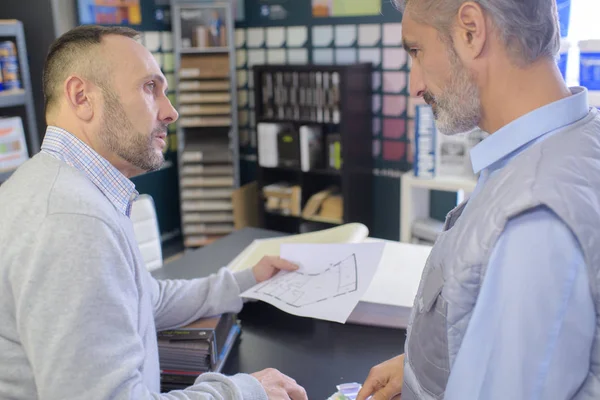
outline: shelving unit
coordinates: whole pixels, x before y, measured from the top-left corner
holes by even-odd
[[[233,190],[239,186],[239,151],[237,125],[237,85],[236,81],[234,25],[232,9],[230,2],[222,2],[195,0],[171,0],[174,41],[176,78],[176,101],[180,116],[177,125],[178,153],[178,167],[180,183],[182,228],[185,247],[204,246],[234,230],[232,196]],[[213,35],[213,27],[218,27],[219,35]]]
[[[26,94],[25,90],[15,90],[11,91],[6,91],[0,92],[0,107],[4,108],[8,107],[23,106],[26,104]]]
[[[259,198],[259,218],[264,228],[293,233],[311,231],[351,222],[361,222],[372,230],[373,216],[372,99],[372,64],[357,64],[353,65],[262,65],[253,67],[255,87],[255,119],[257,123],[284,123],[292,126],[294,131],[299,131],[302,125],[321,127],[322,143],[321,165],[307,171],[279,163],[275,166],[268,167],[257,165],[257,175]],[[301,191],[300,209],[303,210],[313,195],[332,186],[338,187],[342,198],[343,217],[338,220],[319,216],[283,215],[265,210],[264,186],[280,182],[287,182],[299,186]],[[342,165],[340,169],[329,168],[325,166],[327,136],[340,134]],[[309,77],[312,82],[323,82],[323,86],[281,85],[278,94],[272,95],[272,88],[266,82],[271,82],[281,76],[284,81],[298,83]],[[274,112],[269,108],[282,98],[288,101],[279,105],[286,111]],[[325,85],[326,81],[335,83],[335,96],[326,91],[331,88]],[[261,159],[261,146],[259,142],[258,158]],[[307,99],[312,98],[312,105]]]
[[[429,178],[416,178],[413,171],[408,171],[401,176],[401,198],[400,221],[400,241],[410,243],[412,239],[411,228],[415,220],[429,217],[430,209],[430,199],[429,195],[431,190],[454,192],[458,193],[458,203],[462,202],[465,197],[470,195],[475,189],[476,183],[476,179]]]
[[[19,65],[19,74],[21,82],[23,88],[9,91],[0,91],[0,117],[10,117],[17,116],[22,118],[29,155],[31,156],[40,151],[39,134],[37,129],[31,84],[27,52],[23,25],[20,21],[14,20],[0,20],[0,41],[13,41],[16,46]],[[8,171],[0,171],[0,184],[8,179],[14,171],[10,170]]]

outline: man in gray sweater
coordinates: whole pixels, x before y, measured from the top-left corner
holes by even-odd
[[[295,381],[273,369],[230,377],[214,373],[203,374],[186,390],[160,394],[156,331],[181,326],[201,317],[227,312],[237,312],[242,308],[241,292],[271,277],[280,269],[290,270],[296,267],[280,258],[265,258],[252,269],[234,274],[225,268],[206,278],[187,281],[156,281],[146,270],[137,245],[129,216],[131,205],[137,194],[130,177],[162,166],[167,126],[179,117],[166,96],[166,80],[153,57],[136,39],[136,32],[126,28],[83,26],[66,33],[52,45],[45,66],[44,89],[48,127],[41,152],[19,168],[0,190],[0,399],[306,399],[306,392]]]

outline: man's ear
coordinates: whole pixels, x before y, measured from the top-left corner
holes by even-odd
[[[76,116],[82,120],[87,121],[91,120],[93,118],[95,110],[94,109],[95,104],[94,87],[89,81],[78,76],[73,75],[68,77],[64,85],[64,92],[68,107],[72,109]]]
[[[484,50],[486,44],[488,23],[484,11],[480,5],[472,1],[466,1],[460,8],[457,14],[456,20],[456,24],[453,36],[453,40],[455,48],[460,58],[464,61],[474,60],[480,56]]]

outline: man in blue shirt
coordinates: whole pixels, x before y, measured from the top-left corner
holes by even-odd
[[[406,382],[415,375],[405,376],[406,359],[403,354],[372,368],[357,399],[364,400],[371,394],[374,400],[390,399],[396,397],[457,400],[474,399],[574,399],[590,373],[596,324],[596,312],[585,259],[579,242],[567,224],[547,207],[537,207],[510,219],[505,226],[490,252],[484,278],[461,343],[448,369],[449,376],[441,394],[407,389]],[[422,98],[433,108],[439,130],[446,135],[465,132],[478,127],[491,135],[473,149],[471,155],[474,172],[479,175],[477,188],[463,211],[463,217],[491,178],[499,174],[520,155],[586,118],[589,112],[586,88],[567,88],[554,61],[559,45],[559,32],[555,0],[445,0],[406,0],[398,4],[403,13],[403,43],[412,60],[410,94]],[[459,246],[452,257],[460,259],[465,251]],[[420,381],[437,378],[432,374]],[[481,223],[491,225],[497,222],[490,220]],[[408,358],[421,356],[409,353]]]

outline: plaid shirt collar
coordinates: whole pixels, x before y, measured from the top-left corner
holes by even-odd
[[[111,164],[78,138],[63,129],[53,126],[48,126],[41,148],[43,152],[48,154],[83,172],[100,190],[120,212],[129,217],[132,203],[138,195],[134,184]]]

